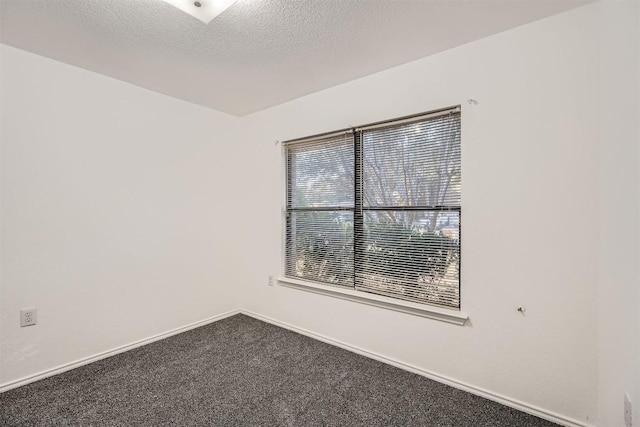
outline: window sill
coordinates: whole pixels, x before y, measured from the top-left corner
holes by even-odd
[[[280,285],[294,289],[303,290],[357,302],[419,316],[433,319],[462,326],[468,319],[468,315],[462,312],[431,306],[404,301],[391,298],[349,289],[345,289],[329,286],[331,285],[324,286],[301,280],[284,277],[278,277],[277,281]]]

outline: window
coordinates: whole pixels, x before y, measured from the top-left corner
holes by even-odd
[[[456,309],[460,308],[460,246],[461,168],[460,111],[458,107],[285,143],[287,189],[286,195],[285,277],[418,303]]]

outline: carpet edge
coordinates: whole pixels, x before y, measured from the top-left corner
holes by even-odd
[[[468,384],[386,356],[346,343],[282,321],[247,310],[241,308],[240,313],[258,320],[275,325],[317,340],[378,361],[450,386],[535,416],[566,427],[597,427],[593,424],[586,423],[521,401]]]
[[[152,343],[214,322],[242,313],[241,309],[236,309],[195,322],[161,333],[101,352],[49,369],[30,375],[0,384],[0,393],[8,391],[49,377],[54,376],[91,363]]]

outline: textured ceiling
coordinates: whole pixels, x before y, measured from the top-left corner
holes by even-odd
[[[590,0],[433,0],[413,1],[391,0],[240,0],[207,25],[161,0],[0,0],[0,42],[135,84],[159,92],[238,116],[254,112],[323,89],[585,4]]]

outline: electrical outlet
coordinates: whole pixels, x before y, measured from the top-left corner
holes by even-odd
[[[632,427],[632,405],[631,400],[628,394],[626,393],[625,392],[624,399],[624,416],[625,426],[628,427]]]
[[[20,309],[20,326],[22,327],[35,325],[37,322],[37,308],[33,307],[33,308]]]
[[[268,280],[268,284],[269,286],[273,286],[274,284],[274,280],[273,276],[269,276]]]

